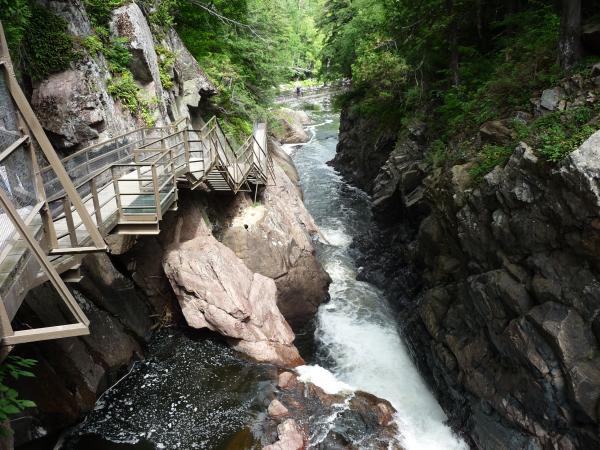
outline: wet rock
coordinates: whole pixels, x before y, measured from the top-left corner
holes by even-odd
[[[297,384],[297,378],[293,373],[289,372],[283,372],[278,376],[278,380],[277,385],[280,389],[294,389]]]
[[[288,108],[281,108],[275,112],[282,130],[276,133],[276,137],[284,144],[291,144],[309,142],[310,137],[304,128],[304,126],[311,122],[306,113],[299,111],[295,111]]]
[[[293,344],[294,336],[293,332],[277,308],[276,300],[276,286],[273,280],[248,269],[235,253],[215,239],[204,224],[204,232],[193,239],[183,242],[175,241],[167,251],[163,260],[164,271],[176,295],[187,323],[194,328],[206,328],[224,335],[236,350],[246,354],[259,361],[285,366],[295,366],[301,364],[302,360]]]
[[[267,411],[270,417],[277,420],[283,418],[289,414],[288,410],[279,400],[275,399],[270,403]]]
[[[383,164],[387,161],[395,147],[397,140],[397,131],[388,129],[376,134],[371,131],[375,129],[381,129],[381,124],[372,119],[367,118],[350,108],[344,108],[341,113],[340,133],[335,158],[330,162],[341,174],[364,190],[370,192],[373,188],[377,177]]]
[[[292,372],[284,372],[289,379],[288,387],[278,392],[276,399],[271,402],[269,411],[275,402],[285,408],[289,416],[303,436],[311,436],[310,445],[320,449],[341,449],[402,450],[397,440],[398,426],[394,419],[395,409],[385,400],[364,392],[328,393],[318,386],[310,382],[300,382]],[[278,422],[277,418],[270,418],[260,424],[268,433]]]
[[[263,447],[264,450],[302,450],[305,448],[304,443],[304,437],[296,422],[292,419],[288,419],[277,427],[279,440],[273,444]]]
[[[316,314],[319,305],[328,298],[328,287],[331,280],[316,258],[312,240],[319,235],[319,230],[299,197],[295,186],[280,167],[275,165],[275,183],[266,187],[262,196],[262,203],[254,204],[250,198],[241,196],[236,200],[237,207],[230,225],[223,233],[222,242],[234,251],[237,256],[253,271],[274,279],[277,286],[277,306],[286,319],[295,325],[302,325]]]

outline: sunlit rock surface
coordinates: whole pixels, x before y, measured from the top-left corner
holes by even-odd
[[[304,205],[296,187],[283,169],[275,164],[275,180],[264,190],[260,203],[254,204],[251,198],[239,196],[230,225],[223,233],[222,242],[234,251],[239,258],[253,271],[274,279],[277,286],[277,305],[286,319],[294,324],[301,325],[314,316],[320,304],[327,299],[330,279],[316,258],[312,240],[318,236],[319,231],[312,217]]]
[[[181,306],[184,317],[191,327],[200,329],[205,328],[215,331],[228,338],[234,348],[259,361],[286,366],[294,366],[302,363],[302,359],[293,343],[294,334],[277,307],[277,289],[274,281],[247,268],[234,252],[214,238],[206,227],[200,228],[196,237],[187,241],[174,243],[167,251],[163,260],[163,267]]]

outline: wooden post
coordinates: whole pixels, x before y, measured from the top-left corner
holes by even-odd
[[[123,211],[120,196],[119,188],[117,179],[115,179],[114,171],[114,167],[111,167],[111,174],[115,195],[115,197],[117,208],[118,221],[120,222],[124,218],[123,215]]]
[[[103,225],[101,209],[98,193],[97,187],[96,178],[92,178],[90,181],[91,187],[92,200],[93,202],[95,215],[98,228],[99,228]]]
[[[68,197],[63,197],[63,207],[66,221],[71,245],[74,248],[78,246],[78,241],[74,222],[71,207],[70,201],[69,201]]]
[[[152,164],[151,168],[152,174],[154,194],[155,201],[156,207],[157,220],[161,220],[162,218],[161,204],[157,173],[155,164]]]

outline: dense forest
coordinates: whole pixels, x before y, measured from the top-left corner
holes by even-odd
[[[326,80],[349,78],[353,79],[353,89],[340,102],[355,103],[361,114],[376,117],[380,126],[399,129],[399,125],[417,119],[430,122],[433,132],[429,160],[437,165],[479,153],[480,167],[474,171],[484,173],[510,154],[514,141],[505,147],[491,146],[475,148],[463,139],[484,122],[527,107],[532,92],[550,86],[568,73],[589,70],[587,55],[599,45],[593,27],[585,49],[580,38],[586,17],[593,23],[599,5],[597,1],[554,1],[432,0],[413,2],[396,0],[244,0],[203,2],[199,0],[144,0],[139,2],[149,14],[159,40],[162,29],[174,25],[190,49],[220,90],[216,105],[217,113],[226,119],[231,131],[247,132],[254,117],[267,116],[268,106],[280,84],[308,78]],[[147,106],[127,95],[136,90],[124,69],[128,55],[123,53],[123,43],[110,38],[107,28],[110,11],[129,0],[84,0],[96,26],[93,35],[81,42],[71,39],[60,20],[31,0],[0,0],[0,17],[5,23],[9,41],[25,77],[34,82],[66,66],[83,51],[92,52],[103,51],[111,62],[116,81],[113,92],[143,114]],[[587,107],[569,113],[568,124],[558,114],[533,125],[517,127],[516,140],[530,139],[537,142],[550,160],[558,160],[591,133],[590,121],[595,117],[595,109]],[[163,64],[167,69],[173,55],[163,54]]]
[[[515,123],[514,139],[504,145],[475,145],[467,138],[488,120],[510,116],[516,111],[530,110],[530,99],[536,91],[551,87],[567,74],[581,73],[587,75],[598,51],[594,23],[600,8],[596,1],[551,1],[433,0],[414,2],[391,0],[328,0],[318,23],[326,36],[323,51],[323,75],[331,79],[342,77],[353,78],[353,89],[341,102],[354,105],[363,116],[375,116],[381,127],[397,130],[414,120],[425,121],[432,135],[428,159],[435,165],[459,161],[477,154],[478,166],[472,169],[475,175],[481,175],[497,164],[506,160],[519,140],[531,140],[549,160],[559,160],[592,133],[597,107],[586,105],[566,113],[557,112],[532,123]]]

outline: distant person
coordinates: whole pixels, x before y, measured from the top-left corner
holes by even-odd
[[[296,94],[298,98],[300,97],[302,93],[301,91],[301,87],[299,86],[297,86],[296,89]]]

